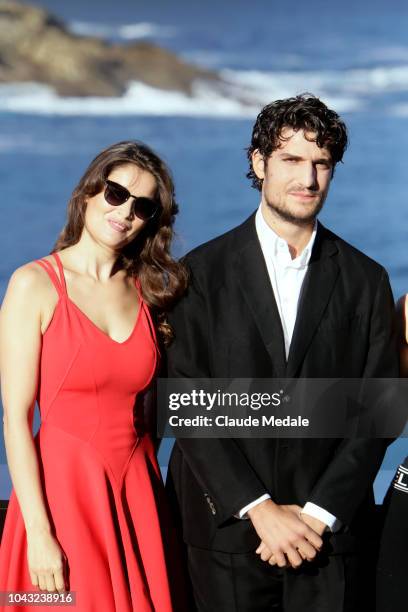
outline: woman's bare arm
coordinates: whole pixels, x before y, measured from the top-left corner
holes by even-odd
[[[12,275],[0,313],[0,358],[2,398],[4,410],[4,432],[7,456],[10,473],[19,502],[27,531],[34,529],[42,529],[49,530],[50,525],[45,509],[39,475],[38,464],[33,442],[31,416],[35,402],[38,379],[39,359],[41,347],[41,294],[38,290],[38,273],[28,266],[23,266]]]
[[[4,436],[9,469],[14,488],[21,510],[26,530],[29,549],[29,558],[31,553],[30,573],[33,583],[49,590],[62,587],[58,578],[59,584],[53,587],[50,577],[55,570],[60,571],[61,560],[51,533],[51,527],[45,506],[32,430],[32,418],[37,392],[42,336],[41,326],[49,308],[50,299],[56,303],[57,299],[56,294],[41,268],[36,269],[35,264],[26,264],[14,272],[10,280],[0,313],[0,364],[2,397],[4,412]]]

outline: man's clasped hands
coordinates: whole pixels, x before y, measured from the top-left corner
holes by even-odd
[[[322,535],[327,527],[325,523],[303,512],[301,507],[297,505],[277,505],[269,498],[248,511],[248,515],[261,541],[256,551],[262,560],[272,565],[276,565],[280,567],[286,567],[299,568],[304,561],[312,561],[321,549],[323,544]]]

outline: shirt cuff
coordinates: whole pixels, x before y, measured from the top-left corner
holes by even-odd
[[[265,494],[263,495],[247,505],[241,509],[238,513],[233,516],[240,519],[248,519],[247,513],[249,510],[265,500],[270,499],[270,495],[269,494]]]
[[[313,517],[325,523],[327,527],[326,530],[328,529],[334,532],[338,531],[342,525],[341,521],[336,517],[330,513],[319,506],[311,502],[307,502],[301,512]]]

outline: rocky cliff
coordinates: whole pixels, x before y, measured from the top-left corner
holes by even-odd
[[[16,0],[0,0],[0,82],[37,82],[52,85],[58,94],[66,96],[118,96],[124,93],[129,81],[138,81],[159,89],[180,91],[188,95],[192,93],[193,83],[198,80],[210,82],[214,85],[221,82],[216,73],[198,68],[183,61],[174,54],[151,43],[141,42],[126,45],[114,44],[96,38],[76,35],[68,31],[62,22],[43,9],[20,3]]]

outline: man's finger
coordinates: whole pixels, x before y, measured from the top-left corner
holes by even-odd
[[[287,564],[287,560],[285,556],[282,552],[275,552],[274,555],[276,563],[279,567],[286,567],[288,563]]]
[[[303,560],[312,560],[315,558],[316,554],[316,549],[306,540],[301,540],[296,547],[299,553]]]
[[[309,526],[304,536],[316,550],[320,551],[321,547],[322,549],[323,542],[322,538],[312,529]]]
[[[271,552],[266,546],[262,551],[260,555],[262,560],[264,561],[268,561],[271,555]]]
[[[258,554],[259,554],[264,550],[265,546],[264,542],[262,540],[255,552]]]
[[[292,548],[289,548],[286,552],[285,550],[286,555],[291,566],[294,568],[300,567],[301,563],[302,564],[303,560],[299,553],[296,549]]]

